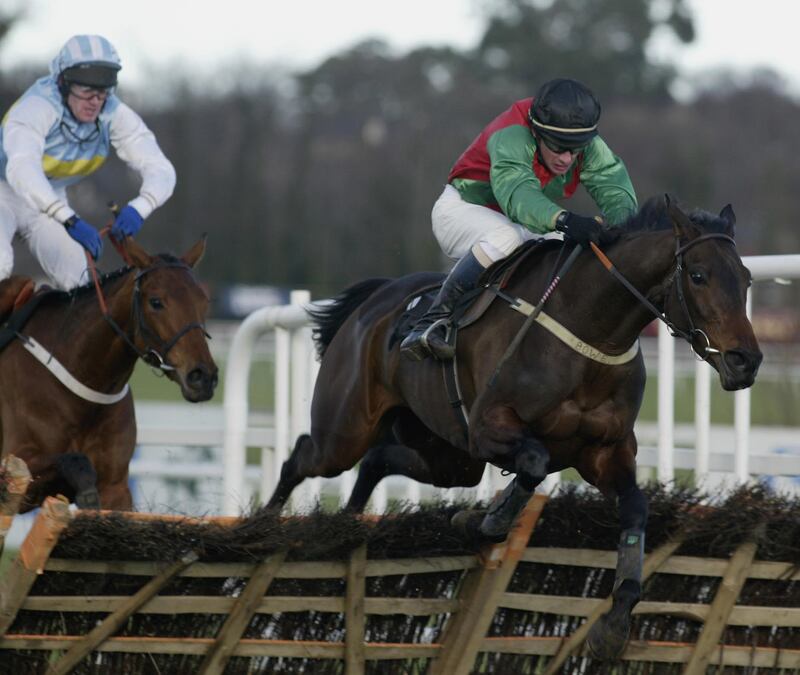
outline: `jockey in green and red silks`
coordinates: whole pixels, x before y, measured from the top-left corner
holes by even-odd
[[[585,145],[575,149],[574,158],[566,172],[562,174],[554,173],[543,160],[540,149],[541,139],[537,139],[535,126],[530,123],[529,116],[534,101],[532,97],[516,102],[488,125],[456,161],[448,177],[448,183],[457,189],[464,201],[501,211],[512,221],[540,234],[554,231],[557,214],[565,210],[553,201],[571,197],[581,182],[595,201],[605,221],[611,224],[618,224],[637,211],[637,202],[632,184],[622,160],[613,153],[597,134]]]
[[[401,351],[410,358],[418,360],[432,354],[441,359],[453,358],[453,349],[445,340],[447,321],[458,298],[476,285],[483,270],[493,263],[506,257],[526,241],[558,230],[581,245],[587,246],[589,241],[600,242],[604,224],[617,225],[637,211],[637,201],[630,178],[622,160],[612,152],[596,131],[601,108],[593,93],[581,83],[568,79],[556,79],[544,84],[535,97],[519,100],[489,123],[458,159],[451,170],[444,191],[435,204],[432,213],[433,231],[444,253],[458,262],[448,276],[437,299],[401,345]],[[555,201],[570,198],[582,183],[599,208],[599,218],[582,216],[566,210]]]

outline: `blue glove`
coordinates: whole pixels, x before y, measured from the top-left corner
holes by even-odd
[[[133,206],[127,205],[121,209],[117,216],[111,230],[112,236],[119,241],[126,237],[135,235],[139,230],[143,223],[143,219]]]
[[[97,230],[85,221],[76,216],[73,216],[64,223],[68,233],[72,238],[83,246],[92,256],[94,260],[98,259],[102,250],[102,241]]]

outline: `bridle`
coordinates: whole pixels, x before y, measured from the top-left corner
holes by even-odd
[[[204,323],[198,322],[187,323],[167,341],[162,340],[154,330],[147,323],[142,306],[140,281],[143,277],[153,271],[169,267],[180,268],[190,271],[190,267],[184,263],[178,262],[166,262],[140,270],[135,279],[134,290],[132,302],[132,313],[133,323],[146,345],[146,350],[139,350],[126,334],[123,338],[128,345],[149,365],[165,372],[176,369],[165,360],[169,352],[182,337],[191,330],[198,329],[202,331],[206,338],[212,337],[207,333]],[[108,314],[105,318],[111,323],[115,324]],[[118,326],[114,329],[121,335],[121,330]]]
[[[92,275],[102,315],[114,331],[145,363],[166,373],[176,368],[167,361],[168,353],[183,336],[191,330],[200,329],[206,337],[211,338],[202,322],[189,322],[179,330],[168,340],[164,341],[158,335],[148,324],[144,314],[141,298],[141,280],[148,274],[154,271],[167,268],[178,268],[191,272],[189,265],[180,261],[163,261],[139,271],[135,277],[131,311],[134,336],[130,336],[119,325],[109,313],[93,259],[87,252],[87,258]],[[146,346],[142,350],[134,343],[137,330]],[[128,256],[123,256],[128,263]]]
[[[682,273],[684,268],[684,253],[698,244],[713,239],[723,240],[735,245],[735,240],[730,236],[720,233],[708,233],[699,236],[685,244],[681,245],[680,238],[676,235],[675,246],[675,255],[676,267],[667,286],[665,295],[668,296],[673,284],[675,287],[680,306],[689,328],[687,332],[680,328],[672,321],[625,278],[602,251],[592,242],[590,246],[597,257],[610,273],[619,281],[657,318],[665,323],[674,337],[681,337],[689,343],[696,356],[700,360],[706,360],[709,355],[721,353],[719,349],[712,347],[708,335],[701,329],[696,327],[689,309],[683,285]],[[701,338],[701,344],[695,344],[695,338]]]

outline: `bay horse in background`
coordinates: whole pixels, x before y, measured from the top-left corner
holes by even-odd
[[[524,300],[533,305],[543,295],[561,251],[557,243],[534,246],[506,282],[503,299],[495,299],[479,321],[459,331],[456,354],[461,397],[468,412],[468,433],[447,398],[441,364],[432,359],[416,363],[400,357],[397,327],[410,300],[443,279],[442,274],[420,273],[393,280],[369,280],[344,291],[332,304],[314,312],[321,365],[312,402],[311,434],[299,437],[268,506],[280,509],[296,485],[309,476],[337,476],[366,456],[349,507],[362,510],[375,483],[386,474],[402,474],[419,481],[445,487],[477,485],[487,462],[517,475],[484,512],[465,512],[454,517],[454,523],[494,541],[503,539],[534,490],[547,474],[572,467],[605,495],[616,496],[622,529],[611,610],[594,626],[587,641],[598,658],[616,659],[628,638],[631,611],[640,598],[647,502],[636,482],[636,440],[633,427],[645,392],[645,367],[637,342],[640,333],[658,312],[717,370],[724,390],[735,390],[753,385],[762,356],[744,307],[751,276],[737,253],[734,238],[735,215],[729,204],[718,216],[699,210],[688,215],[668,196],[651,200],[621,228],[621,237],[605,251],[619,273],[644,295],[639,300],[590,252],[581,253],[545,306],[547,315],[583,345],[582,351],[535,322],[490,386],[496,366],[522,325],[523,317],[511,308]]]
[[[46,496],[61,493],[80,506],[126,510],[133,506],[128,483],[128,466],[136,445],[136,425],[133,397],[126,385],[140,357],[177,383],[186,401],[197,402],[211,399],[217,382],[217,368],[209,351],[204,327],[209,300],[191,271],[205,251],[205,238],[179,258],[168,254],[150,255],[129,237],[121,244],[130,266],[104,276],[98,281],[108,310],[104,315],[95,287],[90,284],[68,292],[52,291],[43,295],[27,320],[0,353],[0,426],[2,430],[2,455],[12,454],[26,461],[33,478],[20,511],[27,511],[39,505]],[[17,293],[31,282],[27,277],[15,276],[0,282],[0,334],[13,320],[12,307]],[[78,383],[71,391],[27,349],[36,342],[49,352]]]

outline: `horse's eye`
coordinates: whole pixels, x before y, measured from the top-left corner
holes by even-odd
[[[706,276],[702,272],[696,271],[692,271],[689,275],[692,282],[697,285],[702,285],[706,283]]]
[[[149,299],[149,304],[152,309],[159,310],[164,308],[164,305],[160,298],[154,297]]]

